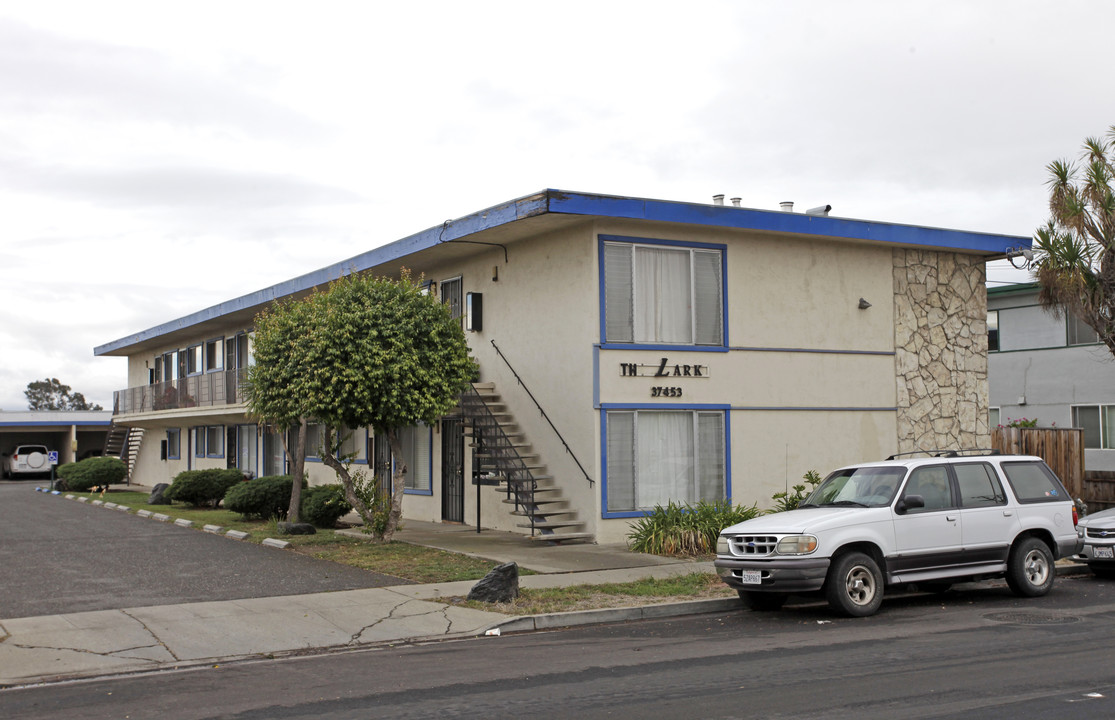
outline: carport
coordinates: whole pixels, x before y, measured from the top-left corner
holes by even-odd
[[[112,419],[112,411],[22,411],[18,412],[0,412],[0,452],[8,454],[19,444],[45,444],[48,449],[58,451],[60,465],[103,451]]]

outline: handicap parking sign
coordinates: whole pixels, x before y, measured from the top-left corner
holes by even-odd
[[[58,465],[58,451],[49,451],[48,456],[49,461],[52,466]]]

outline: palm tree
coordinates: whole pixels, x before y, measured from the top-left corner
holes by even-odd
[[[1111,353],[1115,356],[1115,192],[1111,186],[1115,176],[1115,126],[1111,126],[1104,138],[1090,137],[1085,140],[1079,164],[1059,159],[1048,165],[1050,194],[1050,220],[1035,232],[1033,270],[1040,285],[1039,302],[1057,316],[1071,314],[1092,328]]]

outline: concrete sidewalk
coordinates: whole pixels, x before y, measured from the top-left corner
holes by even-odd
[[[0,688],[69,679],[216,664],[295,653],[349,649],[373,644],[450,638],[713,611],[740,606],[737,598],[524,617],[468,609],[441,599],[466,595],[475,581],[409,585],[288,596],[130,608],[0,620]],[[512,561],[543,574],[520,577],[520,587],[539,588],[627,581],[713,571],[711,564],[633,553],[622,546],[577,545],[547,546],[513,533],[409,521],[397,539],[504,562]]]

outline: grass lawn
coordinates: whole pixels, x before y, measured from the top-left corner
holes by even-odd
[[[196,530],[207,524],[249,533],[246,541],[258,543],[269,537],[290,541],[292,550],[306,555],[420,583],[430,583],[481,579],[495,566],[497,562],[401,542],[382,543],[340,534],[330,529],[319,529],[315,535],[280,535],[273,520],[246,520],[236,513],[224,509],[195,508],[185,504],[148,505],[148,492],[112,491],[108,493],[70,493],[76,496],[102,500],[129,507],[131,511],[146,510],[192,521]],[[615,607],[622,607],[707,598],[735,597],[735,591],[724,585],[715,574],[696,573],[665,579],[646,579],[635,582],[532,590],[522,587],[516,602],[505,604],[476,603],[459,598],[447,599],[454,604],[508,614],[520,615]],[[520,575],[535,574],[527,568],[520,568]]]
[[[736,591],[724,584],[714,573],[693,573],[688,575],[659,579],[648,578],[634,582],[541,589],[520,588],[519,596],[514,602],[492,604],[465,600],[464,598],[452,598],[451,602],[461,606],[513,615],[526,615],[592,609],[633,606],[702,599],[738,597]]]
[[[341,535],[330,529],[319,529],[315,535],[280,535],[274,520],[247,520],[235,512],[221,509],[195,508],[186,504],[148,505],[148,492],[114,491],[107,493],[68,493],[80,497],[88,497],[127,506],[133,511],[146,510],[192,521],[196,529],[208,524],[249,533],[248,541],[259,543],[266,538],[280,538],[291,543],[291,550],[315,557],[421,583],[474,580],[484,577],[498,563],[455,553],[398,542],[382,543]]]

